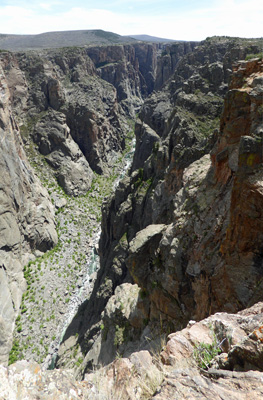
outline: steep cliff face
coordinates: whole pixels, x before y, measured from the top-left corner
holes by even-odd
[[[58,365],[66,365],[71,345],[80,347],[86,356],[81,369],[109,361],[117,352],[130,353],[132,341],[145,348],[154,326],[161,326],[166,329],[179,329],[191,319],[200,319],[218,310],[234,312],[256,301],[255,288],[261,278],[260,268],[256,269],[254,261],[244,267],[239,277],[239,265],[236,259],[234,266],[225,262],[223,251],[226,233],[232,217],[230,204],[233,193],[234,171],[225,182],[217,181],[218,172],[211,163],[209,151],[217,152],[217,140],[223,136],[218,132],[220,115],[223,107],[223,97],[226,93],[231,72],[230,67],[233,62],[249,53],[253,44],[255,52],[260,51],[260,44],[224,38],[212,38],[202,43],[178,62],[174,75],[160,92],[154,92],[145,102],[140,112],[141,121],[136,126],[136,149],[133,165],[129,175],[120,184],[111,200],[104,206],[100,244],[101,266],[92,296],[88,304],[83,306],[67,332],[64,343],[60,349]],[[115,288],[123,282],[137,283],[140,289],[132,315],[137,315],[136,319],[127,317],[125,303],[131,301],[123,289],[123,302],[117,303],[115,311],[109,313],[103,311]],[[106,351],[113,347],[113,353],[109,358]],[[79,331],[79,338],[72,341],[72,336]],[[254,126],[258,128],[260,119],[255,119]],[[117,341],[121,331],[122,339]]]
[[[137,110],[147,96],[155,90],[159,90],[168,80],[174,72],[178,62],[184,55],[193,51],[198,42],[185,42],[169,45],[139,43],[132,45],[98,47],[91,47],[87,49],[87,53],[94,63],[100,77],[113,85],[117,90],[117,95],[118,101],[124,110],[133,117],[135,116],[134,109]]]
[[[6,365],[12,342],[12,334],[14,327],[14,322],[20,307],[22,295],[26,285],[23,274],[23,267],[30,259],[31,253],[44,252],[57,243],[57,234],[55,229],[54,210],[47,192],[41,185],[29,165],[24,152],[19,129],[12,110],[12,85],[9,86],[10,79],[0,65],[1,80],[0,129],[1,133],[0,144],[0,168],[1,172],[0,181],[0,332],[1,336],[0,357],[0,362]],[[23,81],[22,76],[18,74],[16,82]],[[16,90],[20,91],[19,83]],[[15,86],[15,77],[13,82]],[[19,105],[19,99],[16,99]],[[21,90],[25,90],[24,86]]]
[[[123,236],[128,239],[127,248],[134,242],[135,251],[127,250],[130,254],[125,262],[136,283],[146,291],[151,299],[147,314],[157,317],[160,312],[177,322],[186,320],[192,317],[199,319],[224,306],[232,311],[238,310],[237,300],[227,303],[224,296],[219,301],[216,287],[218,269],[222,262],[220,247],[229,224],[230,212],[229,208],[233,182],[229,174],[224,183],[214,183],[218,172],[210,168],[210,156],[201,156],[212,148],[218,137],[224,142],[221,134],[214,130],[219,122],[218,118],[222,108],[221,94],[225,91],[226,83],[230,73],[228,67],[230,59],[244,54],[245,50],[229,40],[210,45],[207,42],[198,47],[188,56],[179,63],[173,79],[160,93],[154,94],[146,101],[140,113],[143,123],[138,125],[136,132],[137,142],[132,173],[117,191],[115,196],[104,211],[103,229],[100,245],[103,265],[115,265],[117,246]],[[154,244],[140,246],[136,244],[135,234],[145,228],[147,237],[147,226],[153,224],[165,224],[170,227],[153,235]],[[229,91],[226,103],[221,125],[223,131],[224,120],[228,121],[226,128],[231,131],[231,138],[242,133],[238,130],[234,130],[236,122],[231,125],[228,120],[227,104],[231,104],[231,110],[236,110],[236,120],[242,124],[239,106],[232,101],[233,91]],[[252,119],[255,132],[261,129],[260,96],[256,107],[243,109],[246,121]],[[215,69],[215,56],[219,57],[216,63],[219,74],[207,72]],[[244,308],[244,293],[240,294],[239,300]],[[211,281],[214,282],[216,295],[212,295]],[[257,280],[256,275],[251,273],[253,280]],[[203,80],[202,74],[211,78]],[[249,95],[247,89],[242,98]],[[149,158],[149,146],[152,153]],[[207,60],[204,67],[203,59]],[[140,277],[140,270],[144,277]]]
[[[187,54],[192,52],[195,47],[200,44],[198,42],[180,42],[176,43],[165,45],[161,50],[161,57],[158,58],[157,63],[156,78],[154,86],[154,90],[160,90],[163,86],[173,74],[175,70],[180,59]]]
[[[224,113],[221,120],[221,129],[222,135],[214,152],[212,158],[215,170],[215,174],[218,184],[225,184],[226,180],[232,180],[233,184],[231,196],[229,221],[225,237],[222,242],[220,250],[224,261],[224,277],[231,282],[229,289],[234,297],[238,297],[239,305],[254,304],[261,297],[262,287],[262,233],[262,187],[261,183],[262,169],[262,138],[263,130],[262,103],[263,63],[256,59],[234,66],[234,78],[229,92],[225,100]],[[236,274],[242,277],[243,284],[236,279]]]
[[[41,335],[41,345],[38,349],[38,359],[43,359],[56,327],[56,317],[60,322],[63,311],[63,301],[51,315],[54,320],[50,334],[41,332],[40,310],[37,314],[37,304],[43,300],[42,313],[47,314],[44,306],[51,298],[45,287],[52,293],[52,273],[47,273],[48,267],[53,272],[54,268],[41,258],[37,265],[26,268],[27,286],[23,277],[22,267],[36,255],[40,255],[54,246],[57,242],[53,211],[48,195],[29,167],[27,156],[52,196],[54,191],[54,177],[67,194],[75,196],[85,195],[91,188],[94,172],[110,176],[125,146],[125,136],[128,129],[127,116],[133,115],[145,96],[149,94],[154,86],[158,54],[158,45],[139,44],[135,45],[106,46],[85,49],[73,48],[14,53],[2,52],[0,56],[2,95],[1,128],[3,132],[1,143],[2,198],[1,203],[1,239],[2,293],[1,297],[2,317],[1,323],[2,351],[1,361],[6,363],[11,345],[15,319],[21,303],[22,294],[25,290],[22,308],[23,312],[18,318],[15,344],[19,342],[20,335],[26,338],[33,329],[37,337]],[[24,342],[22,337],[19,350],[15,349],[15,353],[29,357],[34,356],[27,351],[29,344]],[[78,263],[72,257],[71,244],[64,252],[68,266]],[[59,199],[56,194],[52,199],[58,212],[68,203],[64,199]],[[68,229],[67,222],[71,228],[74,220],[64,221],[64,217],[58,222],[64,224],[64,234]],[[91,215],[91,225],[86,229],[93,230],[98,217]],[[71,286],[75,288],[79,281],[77,273]],[[82,257],[88,257],[90,246],[83,252]],[[92,187],[97,197],[98,184],[94,183]],[[65,278],[65,287],[69,286],[68,272]],[[63,238],[63,244],[70,243],[71,238]],[[82,228],[78,227],[77,235],[82,235]],[[36,337],[29,346],[37,345]],[[57,280],[62,273],[56,269]],[[41,275],[41,289],[37,284]],[[62,284],[57,292],[63,291]],[[59,246],[63,247],[61,240]]]
[[[141,188],[146,185],[147,194],[142,201],[147,202],[144,206],[145,214],[137,206],[135,210],[136,222],[130,223],[137,232],[138,226],[145,222],[145,229],[129,243],[128,269],[136,282],[144,289],[151,304],[147,304],[150,319],[156,319],[160,311],[165,319],[182,323],[186,320],[203,318],[213,312],[220,310],[234,312],[259,300],[262,275],[261,265],[262,261],[260,246],[261,238],[261,186],[260,182],[262,157],[261,153],[262,109],[262,63],[257,60],[245,63],[235,72],[232,86],[226,97],[218,140],[212,152],[213,165],[211,167],[210,156],[205,156],[191,164],[190,159],[182,161],[191,165],[181,172],[178,168],[179,161],[174,156],[163,177],[165,179],[147,188],[147,181],[151,176],[151,169],[145,165],[142,175]],[[149,234],[147,224],[168,223],[167,229],[158,230],[142,245],[137,237]],[[130,235],[134,238],[134,232],[126,224],[128,241]],[[159,146],[157,157],[162,154]],[[146,165],[153,165],[148,158]],[[171,164],[176,165],[176,169],[171,169]],[[114,237],[114,231],[107,236]],[[139,196],[138,188],[135,193]]]
[[[227,93],[232,63],[247,54],[261,50],[257,41],[243,41],[238,39],[212,38],[200,44],[175,44],[157,59],[159,46],[142,44],[96,49],[65,49],[53,52],[8,54],[1,53],[1,86],[2,102],[0,119],[1,137],[1,199],[0,212],[1,246],[0,250],[1,294],[1,361],[5,364],[11,343],[11,334],[25,285],[21,268],[31,257],[52,247],[57,241],[51,204],[48,195],[30,169],[23,150],[19,129],[28,155],[34,159],[37,150],[42,155],[40,168],[45,169],[47,163],[56,179],[67,192],[76,196],[88,192],[94,172],[109,174],[124,145],[125,125],[124,116],[131,116],[146,94],[151,93],[141,109],[140,118],[135,128],[136,150],[130,173],[120,182],[115,194],[103,205],[102,230],[99,248],[101,264],[90,299],[82,304],[67,330],[60,348],[57,365],[74,369],[77,376],[83,378],[88,370],[103,364],[110,365],[99,374],[86,375],[84,383],[75,383],[72,377],[61,371],[42,373],[36,364],[21,363],[0,371],[6,392],[15,395],[25,377],[33,381],[37,375],[40,385],[23,388],[25,395],[44,397],[43,390],[58,396],[60,389],[53,383],[62,378],[66,397],[77,387],[79,396],[100,396],[98,379],[113,396],[120,393],[119,382],[124,382],[123,398],[132,399],[136,396],[157,399],[189,394],[188,387],[193,386],[192,396],[196,396],[195,387],[197,378],[207,398],[214,398],[217,386],[209,378],[220,377],[224,392],[233,396],[233,388],[240,377],[239,388],[245,396],[258,396],[262,388],[250,389],[262,373],[246,373],[251,367],[263,370],[260,342],[262,338],[262,304],[236,315],[216,315],[198,324],[188,320],[200,320],[217,311],[235,312],[262,300],[263,271],[262,266],[262,122],[263,60],[257,59],[236,64],[230,89]],[[243,376],[227,371],[208,371],[204,378],[199,373],[194,349],[202,344],[213,345],[214,336],[222,344],[224,339],[223,355],[215,360],[214,368],[243,369]],[[186,327],[184,331],[171,335],[167,347],[156,364],[150,355],[159,347],[163,334]],[[58,261],[55,267],[41,260],[37,266],[24,270],[27,277],[39,268],[42,277],[49,267],[53,278],[60,268]],[[68,237],[75,231],[68,231],[66,217],[62,214],[63,231],[68,233],[62,246],[69,260],[76,260]],[[58,289],[59,295],[45,291],[60,312],[62,289]],[[77,275],[68,263],[67,283]],[[24,319],[30,316],[33,325],[31,309],[23,308]],[[69,202],[71,211],[75,207],[69,199],[57,206],[58,210]],[[177,369],[188,367],[188,377]],[[118,354],[125,357],[110,364]],[[77,218],[82,223],[83,207]],[[156,388],[163,380],[163,384],[156,394]],[[42,324],[37,333],[47,328]]]
[[[127,129],[126,116],[134,117],[136,111],[148,94],[152,92],[157,78],[157,61],[160,57],[159,45],[139,43],[132,45],[90,47],[86,49],[68,48],[37,52],[15,53],[2,53],[1,62],[5,71],[10,89],[12,108],[18,118],[25,144],[30,145],[32,138],[39,150],[53,170],[54,174],[66,192],[71,195],[85,194],[90,187],[93,175],[92,171],[101,174],[109,173],[125,146],[124,137]],[[182,50],[178,52],[177,58],[181,57]]]
[[[59,180],[63,183],[67,178],[68,171],[72,170],[75,177],[75,188],[69,190],[68,185],[63,186],[69,194],[83,194],[89,189],[92,177],[92,169],[98,173],[106,172],[111,165],[123,146],[123,135],[116,96],[116,90],[104,81],[98,79],[93,63],[83,50],[62,50],[53,52],[45,52],[40,55],[28,53],[16,55],[20,68],[26,76],[29,88],[29,93],[27,106],[29,113],[28,117],[24,122],[24,128],[25,134],[32,135],[40,151],[55,170]],[[82,176],[87,177],[86,186],[83,188]],[[53,131],[52,135],[43,134],[46,130]],[[52,112],[54,117],[50,117],[46,112]],[[75,148],[71,149],[73,145],[72,138],[75,142]],[[78,175],[81,180],[76,182]]]
[[[132,46],[122,45],[124,46],[98,47],[92,47],[86,50],[88,54],[93,61],[101,78],[109,82],[117,89],[118,101],[132,113],[132,103],[137,108],[142,103],[142,99],[153,90],[156,73],[157,56],[159,44],[137,44]]]

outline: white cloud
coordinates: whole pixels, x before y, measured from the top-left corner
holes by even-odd
[[[22,22],[23,20],[23,18],[27,18],[33,16],[33,14],[34,14],[32,10],[27,8],[16,6],[5,6],[7,7],[2,7],[0,8],[1,28],[3,27],[1,26],[6,26],[8,25],[6,19],[7,17],[8,19],[20,17]],[[9,29],[11,28],[10,26]]]
[[[42,9],[47,10],[51,10],[52,8],[52,4],[46,3],[40,3],[40,5],[39,5]]]
[[[149,16],[131,13],[118,13],[101,9],[90,9],[77,7],[73,7],[67,11],[62,11],[56,14],[47,13],[43,8],[46,10],[50,9],[52,2],[42,3],[42,11],[34,8],[18,7],[10,6],[4,7],[0,7],[0,27],[1,33],[16,33],[33,34],[50,31],[63,30],[92,29],[97,28],[115,32],[123,35],[144,33],[152,35],[174,39],[193,40],[200,40],[204,39],[208,36],[217,35],[238,36],[245,37],[259,37],[263,36],[262,28],[263,14],[263,2],[256,0],[245,1],[239,0],[218,0],[209,8],[185,12],[181,11],[157,16],[151,16],[149,11]]]

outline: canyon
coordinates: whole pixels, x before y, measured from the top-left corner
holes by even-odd
[[[149,43],[138,42],[18,51],[0,51],[1,92],[0,123],[1,134],[0,227],[1,234],[0,259],[0,326],[1,398],[133,399],[202,398],[258,398],[262,396],[262,281],[262,173],[263,83],[262,39],[211,37],[202,42]]]

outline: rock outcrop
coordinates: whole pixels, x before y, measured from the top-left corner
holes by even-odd
[[[201,397],[205,399],[221,399],[225,398],[242,399],[250,398],[255,399],[262,397],[263,389],[261,384],[262,370],[261,351],[262,325],[262,302],[250,308],[235,314],[218,313],[200,322],[191,321],[184,330],[170,335],[166,348],[161,354],[162,359],[166,367],[166,376],[158,394],[152,397],[159,400],[170,398],[178,398],[193,399]],[[204,368],[198,370],[197,366]]]
[[[171,78],[175,70],[180,59],[187,54],[192,52],[199,42],[179,42],[177,43],[168,44],[162,48],[161,57],[158,58],[157,63],[156,78],[154,86],[154,90],[159,91],[165,83]]]
[[[0,366],[0,399],[21,400],[25,398],[32,399],[87,399],[94,400],[119,398],[123,400],[150,399],[196,399],[200,398],[209,399],[248,399],[255,400],[261,398],[263,394],[262,378],[263,374],[262,345],[262,333],[263,303],[258,303],[252,307],[235,314],[217,313],[200,322],[190,321],[186,328],[170,335],[167,344],[162,350],[140,351],[134,352],[127,358],[119,358],[107,366],[86,375],[82,381],[76,381],[70,370],[43,371],[37,363],[24,361],[20,361],[6,368]],[[107,312],[115,306],[112,299]]]
[[[87,193],[91,185],[93,174],[91,169],[86,159],[73,139],[70,134],[70,130],[66,122],[66,118],[64,114],[50,110],[36,123],[33,135],[34,141],[38,146],[40,153],[45,156],[46,161],[54,169],[54,173],[60,186],[63,187],[66,193],[72,195],[79,195]]]
[[[91,47],[87,49],[87,53],[96,66],[99,76],[104,80],[112,84],[117,89],[117,98],[122,107],[131,117],[135,117],[134,107],[136,111],[142,103],[144,98],[153,90],[156,74],[156,69],[159,45],[157,44],[144,44],[142,43],[131,46],[125,45],[121,46],[95,47]]]
[[[77,345],[85,356],[82,366],[78,371],[80,375],[103,358],[101,352],[105,330],[100,328],[107,323],[103,311],[111,296],[116,294],[116,287],[124,282],[135,283],[141,288],[140,301],[136,300],[141,323],[132,335],[135,341],[140,335],[140,342],[147,349],[144,337],[150,337],[155,328],[161,325],[167,331],[182,329],[190,319],[199,320],[217,311],[236,312],[261,299],[257,286],[262,278],[259,248],[254,247],[240,254],[239,249],[233,253],[225,248],[229,235],[229,224],[232,219],[235,231],[237,217],[231,204],[235,197],[240,203],[240,197],[235,195],[235,181],[239,172],[233,168],[225,181],[218,180],[218,168],[213,160],[226,136],[230,139],[240,134],[236,132],[235,125],[227,116],[227,98],[233,96],[231,91],[227,95],[219,133],[219,119],[223,106],[223,97],[227,92],[232,63],[250,51],[250,43],[223,38],[212,38],[202,43],[178,62],[173,76],[161,91],[153,93],[145,102],[139,114],[142,121],[136,128],[136,150],[133,166],[128,177],[121,182],[115,194],[103,208],[102,233],[100,243],[101,267],[89,302],[82,306],[69,328],[59,354],[58,366],[64,366]],[[260,63],[254,71],[249,60],[245,65],[253,72],[245,86],[245,96],[261,96]],[[247,119],[253,118],[253,132],[260,131],[261,119],[253,117],[254,113],[260,113],[260,104],[253,101],[255,105],[245,110]],[[134,249],[133,243],[137,236],[145,236],[152,225],[162,227],[156,235],[143,237],[142,245]],[[244,167],[250,182],[261,174],[256,165],[254,169],[248,166]],[[115,347],[115,352],[120,351],[125,356],[131,342],[129,338],[123,346]],[[250,186],[246,199],[259,195],[261,189]],[[239,106],[233,104],[233,116],[239,121]],[[255,230],[260,234],[259,223],[255,221]],[[129,323],[122,326],[123,332],[129,330]],[[257,199],[252,202],[259,211]],[[76,331],[80,335],[73,340]],[[242,258],[242,268],[238,263]]]
[[[1,62],[9,85],[13,113],[17,116],[25,144],[29,147],[32,140],[37,144],[39,151],[54,170],[54,174],[65,191],[71,195],[82,195],[91,187],[92,171],[101,174],[109,173],[124,148],[127,125],[125,118],[133,117],[146,96],[152,92],[159,75],[157,63],[163,59],[160,55],[160,45],[156,44],[139,43],[115,46],[102,46],[83,48],[65,48],[54,50],[43,50],[39,52],[1,53]],[[184,54],[193,50],[194,45],[178,46],[178,50],[170,51],[172,57],[178,59]],[[162,84],[169,77],[174,67],[171,65],[171,71],[161,78]],[[88,178],[83,182],[83,176]]]
[[[53,52],[47,51],[40,55],[28,53],[17,54],[13,56],[22,72],[26,75],[28,86],[28,100],[26,106],[28,111],[25,118],[20,121],[23,126],[24,136],[32,136],[40,151],[55,170],[55,175],[59,177],[62,186],[70,194],[82,194],[90,188],[92,177],[92,170],[98,173],[107,172],[116,160],[124,146],[123,138],[124,132],[116,96],[116,91],[113,86],[98,78],[94,64],[83,49],[76,50],[63,49]],[[71,170],[74,177],[71,190],[68,183],[69,179],[67,172]],[[46,130],[56,132],[47,138]],[[88,177],[83,187],[82,176]],[[55,142],[50,143],[51,136]],[[62,140],[63,135],[68,143]],[[76,181],[79,175],[80,182]],[[57,127],[54,131],[54,123]]]
[[[23,273],[23,266],[29,261],[32,253],[43,252],[53,247],[57,242],[57,234],[55,229],[54,210],[47,192],[42,186],[30,167],[25,155],[18,125],[12,110],[12,87],[10,88],[8,79],[2,67],[0,66],[1,81],[0,128],[1,135],[0,140],[0,168],[1,172],[0,181],[0,308],[0,334],[1,338],[0,355],[0,362],[6,365],[12,344],[12,335],[15,319],[18,313],[21,302],[22,294],[26,286]],[[17,75],[18,81],[21,75]]]
[[[211,38],[201,43],[178,43],[168,46],[140,43],[129,45],[52,50],[40,52],[1,53],[1,154],[1,190],[0,221],[1,239],[0,254],[1,292],[0,296],[1,362],[6,363],[11,343],[11,335],[25,285],[22,269],[27,261],[51,248],[57,241],[52,205],[46,191],[31,171],[23,149],[45,182],[49,172],[53,180],[48,189],[55,187],[54,177],[68,195],[85,195],[93,206],[97,195],[101,196],[99,174],[110,176],[124,148],[128,127],[127,117],[132,118],[145,98],[135,129],[136,147],[131,169],[102,208],[102,230],[99,248],[101,264],[89,298],[81,306],[67,329],[58,352],[57,367],[71,368],[81,382],[76,382],[68,372],[44,372],[35,364],[20,363],[0,371],[7,395],[37,397],[98,398],[120,396],[127,399],[181,397],[198,398],[200,393],[208,398],[235,397],[232,390],[241,377],[240,396],[254,398],[261,395],[262,387],[253,388],[262,371],[261,326],[262,303],[244,312],[239,311],[262,300],[262,110],[262,61],[258,58],[235,64],[229,91],[232,64],[252,51],[259,52],[261,42],[226,38]],[[76,233],[73,225],[81,223],[85,206],[78,206],[78,223],[73,217],[68,230],[65,214],[58,221],[63,224],[64,241],[60,246],[70,245],[65,251],[68,271],[57,258],[55,268],[42,258],[33,268],[25,267],[25,275],[34,294],[38,283],[27,278],[36,270],[50,282],[52,276],[61,276],[60,267],[67,282],[76,277],[79,266],[88,256],[85,251],[76,261],[75,250],[85,227]],[[42,311],[50,291],[46,290],[44,298],[28,294],[23,306],[23,324],[34,307],[26,308],[24,304],[42,300]],[[64,306],[61,286],[58,298],[51,294],[52,308],[58,300],[59,307],[46,320],[59,318]],[[169,342],[158,360],[154,359],[154,352],[159,352],[164,336],[172,331]],[[58,214],[68,202],[54,195]],[[100,218],[96,211],[92,217],[90,235]],[[209,361],[202,353],[204,347],[212,351]],[[66,288],[68,293],[80,283],[76,280]],[[108,364],[99,371],[90,374],[91,369]],[[62,379],[63,386],[53,383]],[[52,273],[46,275],[47,264]],[[27,355],[29,344],[25,342],[25,349]],[[200,376],[200,366],[206,370]],[[98,381],[104,385],[101,393]],[[71,233],[75,238],[71,246]]]
[[[159,44],[137,44],[80,48],[67,48],[16,53],[2,52],[0,57],[2,98],[1,127],[3,134],[1,138],[1,184],[2,188],[1,215],[1,300],[2,313],[1,328],[2,332],[1,361],[6,363],[11,345],[15,319],[19,310],[22,294],[26,288],[26,283],[23,277],[23,266],[34,257],[52,248],[57,242],[54,220],[54,211],[47,192],[41,185],[29,166],[27,158],[51,194],[55,186],[54,177],[67,195],[79,196],[86,195],[91,188],[97,192],[97,184],[91,185],[95,173],[109,176],[119,161],[125,145],[125,137],[129,128],[126,118],[134,115],[137,108],[154,87],[156,76],[157,60],[159,56]],[[31,289],[31,301],[27,295],[23,307],[23,316],[17,328],[17,334],[21,332],[23,325],[23,334],[33,329],[39,318],[35,316],[35,309],[30,302],[47,301],[48,294],[38,291],[33,278],[27,281],[27,292]],[[41,271],[42,281],[41,287],[50,286],[51,276]],[[29,268],[24,271],[26,275],[39,272],[45,265],[41,258],[38,265],[38,272]],[[41,337],[41,351],[38,347],[39,356],[47,347],[46,338]],[[73,250],[65,251],[68,265],[76,263],[68,259]],[[22,351],[22,344],[18,354],[27,354],[28,343]],[[55,195],[53,199],[55,204],[66,204],[60,202]],[[90,245],[82,256],[89,257]],[[57,313],[50,314],[54,317],[63,312],[59,307]],[[71,286],[75,287],[78,281],[77,276]],[[30,318],[31,324],[27,321],[31,310],[33,314]],[[78,229],[78,235],[82,235],[82,229]],[[40,331],[38,326],[34,332]],[[93,230],[94,220],[91,225]]]

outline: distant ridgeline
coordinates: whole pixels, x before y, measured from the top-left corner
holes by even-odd
[[[172,40],[158,38],[146,35],[124,36],[102,30],[77,30],[75,31],[66,31],[50,32],[34,35],[22,35],[0,34],[0,49],[12,51],[55,48],[76,46],[79,47],[93,45],[109,45],[129,43],[134,43],[140,41],[154,42],[159,43],[166,42],[172,42]]]

